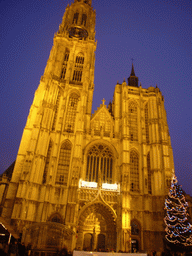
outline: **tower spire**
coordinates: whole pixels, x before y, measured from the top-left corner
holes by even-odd
[[[133,58],[132,60],[132,65],[130,77],[128,79],[128,84],[129,86],[133,86],[138,87],[138,80],[139,80],[137,76],[135,74],[133,62]]]
[[[132,61],[132,65],[131,74],[129,75],[134,76],[135,76],[135,74],[133,62]]]

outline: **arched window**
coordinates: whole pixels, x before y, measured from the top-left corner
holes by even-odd
[[[130,140],[133,141],[138,141],[138,131],[137,114],[137,107],[135,103],[131,102],[132,103],[129,103],[128,115],[129,121],[129,130]]]
[[[79,15],[80,14],[76,12],[74,15],[73,20],[72,24],[73,22],[73,24],[77,24]]]
[[[52,218],[51,220],[52,222],[61,223],[61,217],[60,219],[57,215],[53,217]]]
[[[137,153],[135,151],[131,151],[130,154],[130,190],[133,191],[139,191],[139,157]]]
[[[87,15],[86,14],[82,14],[82,16],[81,25],[86,26]]]
[[[150,160],[150,153],[148,153],[147,158],[147,166],[148,180],[148,193],[151,194],[152,192],[152,188],[151,175]]]
[[[66,118],[64,131],[71,133],[75,132],[74,131],[75,125],[76,114],[77,110],[77,106],[79,98],[80,97],[76,94],[74,93],[72,94],[71,94],[69,98],[67,110],[66,114]]]
[[[68,142],[64,142],[66,143],[63,143],[60,149],[59,159],[58,163],[56,179],[56,184],[58,184],[67,185],[69,169],[70,164],[71,152],[71,144]]]
[[[145,106],[145,122],[146,136],[146,143],[149,143],[149,125],[148,121],[149,123],[148,116],[148,102]]]
[[[81,53],[76,56],[76,60],[74,69],[73,78],[72,80],[75,82],[81,82],[83,69],[84,59],[84,57],[82,53]]]
[[[67,68],[68,58],[69,60],[69,55],[70,53],[68,49],[66,49],[63,62],[61,73],[61,77],[59,78],[64,79],[65,79],[66,72]]]
[[[138,221],[132,220],[131,223],[131,235],[137,235],[137,237],[140,233],[140,228],[138,223],[136,222]]]
[[[51,157],[51,153],[53,145],[52,141],[50,141],[47,153],[47,156],[45,162],[45,166],[44,170],[42,183],[45,184],[47,180],[47,175],[50,161]]]
[[[87,164],[86,177],[86,181],[89,181],[98,182],[99,178],[101,178],[101,180],[103,183],[107,183],[111,184],[112,182],[113,161],[113,154],[111,150],[105,145],[104,145],[99,144],[95,145],[88,151],[87,156]]]

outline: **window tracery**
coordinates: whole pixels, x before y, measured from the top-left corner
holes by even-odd
[[[139,235],[140,231],[140,228],[138,224],[134,219],[132,222],[131,220],[131,235]]]
[[[67,65],[69,57],[70,52],[67,48],[65,54],[62,67],[61,74],[60,78],[63,79],[65,79],[66,72],[67,68]]]
[[[148,179],[148,193],[151,194],[152,194],[152,190],[151,175],[150,160],[150,153],[148,153],[147,158],[147,165]]]
[[[72,24],[77,24],[78,22],[79,13],[77,11],[75,14],[74,12],[73,20]]]
[[[67,185],[69,169],[70,164],[71,152],[71,144],[68,142],[64,142],[66,143],[63,143],[60,149],[60,151],[58,163],[56,179],[56,184],[58,184]]]
[[[76,57],[76,60],[74,70],[73,77],[72,81],[77,82],[81,82],[83,69],[84,61],[84,57],[82,53],[80,55],[79,53]]]
[[[148,102],[145,106],[145,122],[146,136],[146,143],[149,143],[149,131],[148,116]]]
[[[71,133],[75,132],[74,131],[75,125],[76,114],[77,110],[77,106],[79,98],[80,97],[76,94],[74,93],[72,94],[71,94],[69,98],[67,110],[66,115],[66,119],[64,131]]]
[[[133,141],[138,141],[138,132],[137,115],[137,107],[135,103],[131,102],[130,104],[129,102],[128,116],[129,124],[129,128],[130,140]]]
[[[81,25],[86,26],[87,16],[86,14],[82,14],[82,16]]]
[[[99,178],[100,178],[103,183],[107,183],[112,184],[113,172],[113,162],[114,160],[112,151],[105,145],[101,144],[96,144],[98,145],[95,145],[88,151],[87,156],[87,164],[86,177],[86,181],[89,181],[98,182]]]
[[[131,151],[130,154],[130,190],[133,191],[139,191],[139,157],[137,153],[135,151]]]

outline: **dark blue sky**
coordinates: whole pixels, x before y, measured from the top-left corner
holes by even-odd
[[[131,67],[131,58],[134,58],[135,72],[144,88],[158,85],[165,99],[165,104],[174,157],[176,175],[180,184],[186,192],[192,195],[192,112],[191,45],[191,24],[191,0],[185,0],[97,0],[93,1],[93,5],[96,10],[96,37],[97,43],[95,70],[95,87],[93,105],[93,112],[100,104],[104,97],[107,103],[112,99],[115,85],[119,80],[119,84],[130,75]],[[46,64],[52,46],[54,33],[57,31],[66,7],[70,0],[5,0],[0,0],[0,71],[0,121],[0,174],[15,160],[22,134],[33,98]]]

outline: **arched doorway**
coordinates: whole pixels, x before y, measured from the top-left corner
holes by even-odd
[[[138,252],[140,248],[140,243],[139,245],[140,239],[140,225],[138,221],[136,220],[132,220],[131,223],[131,252],[133,253]]]
[[[104,251],[105,249],[105,235],[103,234],[98,234],[97,243],[97,251]]]
[[[84,209],[80,216],[79,221],[79,227],[76,247],[82,249],[87,250],[89,247],[89,250],[94,250],[103,251],[107,249],[115,249],[116,247],[116,217],[110,208],[102,203],[98,202],[98,203],[93,204]]]
[[[94,250],[93,249],[93,234],[87,233],[84,235],[84,237],[83,250],[88,251]]]
[[[134,253],[138,252],[139,249],[138,244],[138,240],[134,239],[132,239],[131,242],[131,252]]]

